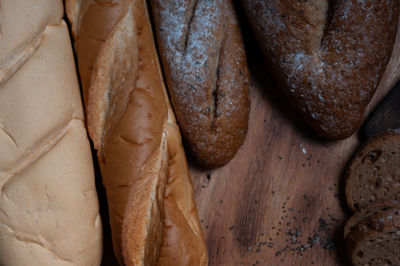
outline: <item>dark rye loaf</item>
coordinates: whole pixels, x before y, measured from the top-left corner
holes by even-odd
[[[389,130],[367,141],[355,155],[352,160],[347,170],[346,183],[346,196],[349,207],[354,210],[359,210],[364,208],[369,204],[376,201],[400,200],[400,130]]]
[[[363,265],[374,266],[393,265],[400,266],[400,254],[399,250],[400,244],[400,209],[397,207],[392,207],[388,206],[385,208],[381,208],[377,210],[371,215],[361,220],[355,225],[347,225],[346,227],[351,228],[351,229],[346,238],[346,251],[348,257],[354,265]],[[348,223],[354,222],[355,220],[350,219]]]
[[[294,106],[314,129],[322,136],[330,139],[340,139],[348,137],[356,131],[362,120],[366,106],[371,99],[383,74],[390,57],[396,34],[399,6],[399,1],[393,0],[242,0],[243,7],[264,56],[277,82]]]
[[[231,0],[151,0],[154,22],[154,26],[165,78],[173,107],[183,134],[193,154],[202,165],[210,168],[222,166],[232,159],[244,141],[247,132],[250,102],[248,94],[249,88],[249,77],[243,41],[234,9]]]

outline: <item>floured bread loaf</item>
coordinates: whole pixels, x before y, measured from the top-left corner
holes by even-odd
[[[182,145],[178,127],[167,97],[156,52],[145,0],[96,1],[92,0],[71,0],[67,2],[67,13],[72,24],[75,45],[84,93],[88,118],[89,133],[97,150],[103,181],[107,194],[114,249],[119,262],[126,265],[206,265],[208,261],[207,254],[193,197],[193,190]]]
[[[92,157],[85,127],[82,106],[72,50],[67,26],[63,20],[63,6],[61,0],[38,0],[14,1],[0,1],[0,191],[0,265],[15,266],[35,265],[40,266],[70,265],[93,266],[100,265],[102,254],[102,229],[94,180]]]
[[[399,13],[399,1],[389,0],[300,0],[296,1],[282,0],[242,0],[245,12],[266,60],[278,84],[283,90],[294,107],[302,114],[305,119],[321,136],[332,139],[339,139],[349,137],[357,130],[362,120],[365,108],[371,99],[383,74],[390,57],[395,38]]]
[[[158,46],[169,93],[182,133],[195,157],[205,167],[219,167],[230,161],[243,143],[247,132],[249,112],[249,73],[247,67],[246,56],[238,22],[231,0],[218,0],[214,1],[204,0],[152,0],[151,3]]]

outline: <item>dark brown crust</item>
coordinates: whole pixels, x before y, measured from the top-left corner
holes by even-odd
[[[363,220],[379,213],[380,212],[387,210],[394,209],[392,208],[400,209],[400,202],[396,201],[388,201],[386,202],[376,202],[369,205],[364,208],[360,211],[353,214],[353,215],[347,222],[344,228],[344,239],[345,237],[346,239],[350,232],[354,230],[357,225]]]
[[[156,34],[164,71],[173,107],[183,134],[195,156],[201,164],[207,167],[216,167],[224,165],[233,158],[236,152],[243,143],[247,132],[249,109],[249,78],[243,42],[233,6],[230,0],[209,1],[205,0],[177,1],[151,0]]]
[[[398,247],[395,243],[391,246],[383,246],[383,242],[379,242],[374,246],[372,247],[376,254],[367,251],[371,251],[371,247],[370,242],[374,243],[375,239],[382,239],[386,240],[386,243],[391,241],[399,244],[400,234],[400,210],[396,208],[385,210],[381,210],[374,214],[365,218],[356,224],[346,238],[346,249],[347,255],[354,265],[364,265],[372,259],[375,261],[371,265],[383,265],[388,261],[394,262],[387,264],[399,265],[400,259],[398,256]]]
[[[353,211],[362,209],[372,202],[377,201],[400,200],[400,196],[398,192],[400,189],[399,185],[400,175],[398,171],[400,167],[400,131],[394,130],[389,130],[371,138],[362,145],[355,153],[347,169],[345,178],[346,182],[345,192],[348,205]],[[386,176],[381,176],[379,181],[376,175],[385,173],[390,170],[391,181],[390,185]],[[375,169],[375,163],[379,163],[381,159],[386,159],[381,165],[390,165],[384,169],[379,165],[379,169]],[[372,191],[366,191],[366,189],[374,185]],[[385,187],[389,187],[389,191],[383,191]],[[360,170],[365,165],[365,172]],[[386,196],[382,197],[383,192]],[[362,185],[366,184],[366,188]]]
[[[242,0],[243,7],[266,59],[278,83],[290,100],[295,108],[300,111],[309,124],[322,136],[331,139],[340,139],[348,137],[357,130],[362,120],[365,108],[371,99],[383,74],[391,54],[395,38],[399,8],[399,1],[377,0],[360,1],[356,0],[319,1],[315,0],[290,1],[286,0]],[[331,20],[328,16],[329,9],[333,7]]]

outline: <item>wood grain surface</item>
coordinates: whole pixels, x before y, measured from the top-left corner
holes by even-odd
[[[246,42],[250,71],[252,76],[251,99],[251,108],[249,130],[245,142],[233,160],[225,167],[210,171],[199,169],[190,157],[190,171],[196,192],[195,196],[209,253],[210,265],[348,265],[343,253],[343,224],[350,213],[344,201],[343,190],[343,172],[347,162],[361,141],[356,134],[346,140],[331,142],[319,139],[303,122],[288,104],[268,74],[268,70],[245,22],[239,11],[242,28]],[[400,72],[400,45],[398,36],[390,63],[375,95],[366,112],[366,116],[388,92],[398,80]]]
[[[248,134],[244,143],[233,160],[224,167],[210,171],[199,168],[188,153],[191,176],[195,190],[195,196],[203,231],[208,249],[211,266],[218,265],[348,265],[343,253],[343,225],[350,213],[344,201],[342,174],[349,159],[361,141],[356,134],[346,140],[331,142],[319,139],[290,107],[273,81],[252,36],[250,29],[245,20],[238,5],[239,18],[244,36],[252,80],[251,93],[251,109]],[[366,112],[366,117],[396,83],[400,75],[400,39],[398,35],[390,63],[375,95]],[[111,240],[105,195],[100,179],[100,175],[97,171],[97,184],[104,227],[104,253],[102,266],[118,265],[112,253]]]

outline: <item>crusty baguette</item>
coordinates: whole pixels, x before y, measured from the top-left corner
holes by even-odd
[[[92,157],[85,127],[82,105],[68,30],[63,19],[63,6],[61,0],[27,0],[25,1],[1,1],[0,6],[0,178],[0,265],[36,265],[40,266],[69,265],[100,265],[102,254],[102,229],[94,180]]]
[[[346,173],[346,184],[345,191],[347,202],[350,208],[354,210],[359,210],[364,208],[372,202],[379,201],[400,200],[400,130],[389,130],[371,138],[355,153]]]
[[[272,0],[242,0],[243,7],[263,53],[278,83],[295,107],[321,136],[332,139],[338,139],[345,138],[353,134],[358,128],[362,120],[365,108],[371,99],[383,74],[389,59],[395,39],[399,9],[399,1],[395,0],[310,0],[306,1]]]
[[[155,48],[145,0],[120,0],[112,3],[90,0],[69,0],[67,4],[67,13],[71,22],[75,38],[75,45],[84,93],[87,97],[86,102],[89,133],[97,150],[104,184],[107,192],[114,249],[119,262],[128,265],[207,265],[208,258],[193,197],[193,190],[179,132],[165,89]]]
[[[171,102],[183,135],[187,141],[192,152],[202,165],[208,167],[216,167],[224,165],[232,159],[244,141],[247,132],[249,112],[249,76],[243,42],[235,12],[231,0],[151,0],[158,46],[168,89],[171,97]]]

